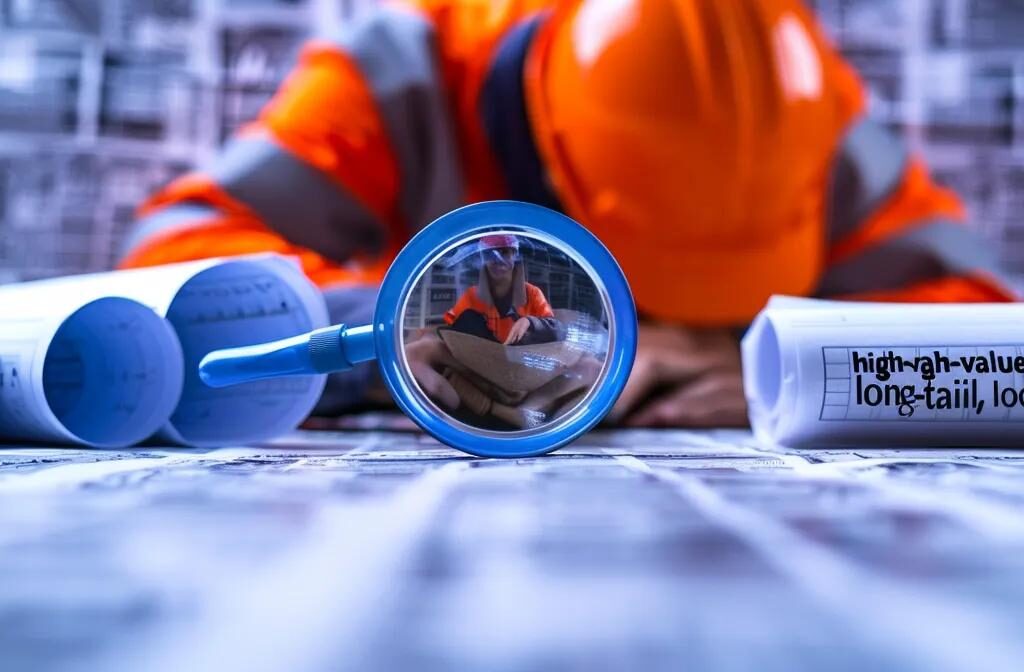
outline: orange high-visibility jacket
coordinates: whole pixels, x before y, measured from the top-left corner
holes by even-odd
[[[533,24],[555,0],[418,0],[416,5],[383,5],[343,28],[335,39],[308,43],[297,66],[255,122],[240,131],[211,166],[177,180],[144,204],[121,265],[130,267],[264,251],[298,255],[308,276],[319,285],[378,282],[397,250],[415,231],[447,211],[473,201],[512,197],[558,207],[530,137],[522,91],[521,71]],[[836,136],[830,193],[824,195],[826,263],[816,292],[818,296],[897,301],[1000,301],[1014,298],[999,280],[993,255],[963,227],[964,210],[956,197],[931,181],[922,163],[883,128],[864,117],[864,87],[837,55],[831,53],[825,77],[835,77],[851,118]],[[658,245],[656,240],[617,241],[617,245]],[[626,268],[627,277],[646,272],[642,268]]]
[[[459,298],[456,303],[444,316],[446,324],[452,325],[465,311],[470,310],[477,312],[485,319],[487,327],[499,342],[505,342],[514,324],[520,317],[537,318],[553,318],[554,313],[540,288],[529,283],[525,283],[525,291],[521,301],[512,305],[508,313],[500,314],[494,302],[481,297],[477,286],[471,286]],[[531,320],[532,325],[540,324]]]

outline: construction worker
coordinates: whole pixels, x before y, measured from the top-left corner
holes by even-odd
[[[296,68],[255,122],[242,130],[210,167],[174,182],[145,204],[122,265],[128,267],[263,250],[298,255],[308,276],[324,288],[335,322],[364,309],[394,253],[411,234],[437,216],[468,202],[504,197],[530,201],[564,211],[602,238],[625,270],[643,319],[635,369],[611,419],[637,425],[729,425],[746,423],[736,336],[773,293],[890,301],[1007,301],[1014,297],[998,277],[992,254],[967,231],[961,201],[932,182],[921,160],[865,114],[865,89],[799,0],[422,0],[380,6],[342,28],[334,39],[310,42]]]
[[[505,390],[488,380],[487,372],[472,369],[458,362],[436,331],[427,329],[406,340],[406,360],[421,389],[448,411],[459,413],[462,421],[493,429],[526,429],[541,425],[575,406],[596,381],[602,366],[595,353],[585,352],[552,379],[537,388],[526,390]],[[465,290],[444,317],[446,328],[505,345],[529,345],[562,341],[566,338],[566,328],[558,319],[540,288],[526,281],[527,271],[516,235],[491,233],[467,245],[455,254],[456,258],[475,258],[480,269],[479,282]],[[570,351],[586,350],[578,341],[568,347]],[[490,423],[491,417],[501,424]]]
[[[541,289],[535,285],[526,282],[524,265],[520,256],[518,239],[511,235],[487,235],[474,245],[480,254],[480,282],[466,290],[444,317],[445,323],[456,330],[497,341],[506,345],[540,343],[558,340],[561,327]]]

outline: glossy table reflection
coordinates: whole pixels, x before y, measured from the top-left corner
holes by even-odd
[[[706,670],[1021,669],[1024,644],[1024,451],[959,450],[778,452],[760,451],[746,432],[601,432],[548,457],[508,461],[471,459],[404,428],[404,419],[362,418],[365,430],[300,432],[268,447],[197,451],[146,448],[130,452],[10,447],[0,451],[0,652],[3,670]]]

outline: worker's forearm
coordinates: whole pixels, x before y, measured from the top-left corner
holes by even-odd
[[[527,317],[531,324],[531,329],[519,344],[542,343],[563,340],[565,336],[565,332],[564,325],[557,319],[553,317],[547,318],[532,316]]]

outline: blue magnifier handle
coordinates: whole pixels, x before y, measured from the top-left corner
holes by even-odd
[[[208,353],[199,364],[199,377],[209,387],[222,387],[261,379],[292,375],[306,375],[346,370],[358,363],[375,359],[375,349],[372,324],[349,328],[342,324],[312,331],[308,333],[268,343],[218,350]]]

